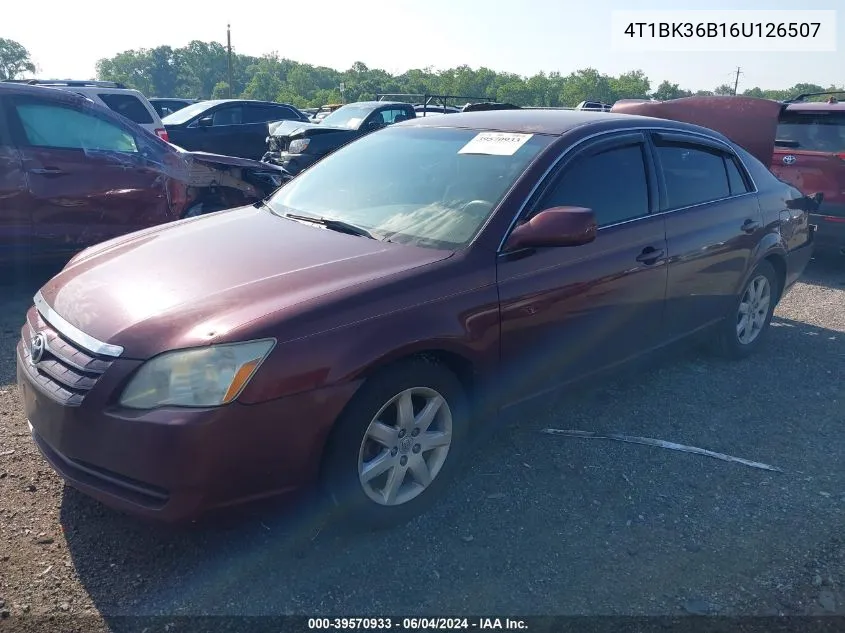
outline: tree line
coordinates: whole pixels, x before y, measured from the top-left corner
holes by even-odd
[[[540,73],[527,77],[482,67],[474,69],[465,65],[446,70],[416,69],[397,75],[356,62],[346,71],[294,61],[271,54],[260,57],[232,53],[230,87],[227,49],[219,43],[194,40],[180,49],[167,46],[127,51],[97,61],[97,79],[118,82],[139,90],[149,97],[177,97],[201,99],[235,97],[290,103],[299,107],[315,107],[326,104],[372,99],[378,93],[442,94],[486,98],[526,106],[574,106],[585,99],[610,103],[627,98],[671,99],[694,95],[734,95],[734,87],[726,83],[711,90],[689,91],[665,80],[656,85],[639,69],[613,77],[592,68],[582,69],[565,75],[558,72]],[[16,42],[0,38],[0,79],[36,72],[27,50]],[[839,87],[800,83],[788,89],[763,89],[756,87],[739,91],[744,95],[783,100],[801,93],[843,89]]]

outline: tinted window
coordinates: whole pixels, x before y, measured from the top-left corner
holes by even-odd
[[[607,225],[647,215],[649,207],[648,187],[642,144],[636,144],[606,150],[596,154],[576,158],[565,170],[562,177],[544,197],[536,210],[562,206],[582,206],[592,209],[600,226]]]
[[[679,208],[721,199],[730,196],[731,192],[728,180],[723,154],[715,150],[710,150],[699,146],[681,145],[658,145],[657,150],[666,183],[668,208]]]
[[[26,139],[31,146],[91,150],[125,152],[138,152],[136,142],[132,135],[118,126],[86,113],[63,106],[23,103],[14,105]]]
[[[130,94],[98,94],[108,107],[136,123],[143,124],[148,124],[153,123],[153,119],[150,113],[144,104],[136,97]]]
[[[411,117],[406,109],[391,109],[389,110],[384,110],[380,112],[380,116],[385,124],[393,124],[399,116],[401,121]]]
[[[724,159],[727,171],[731,194],[735,195],[748,192],[749,190],[745,180],[735,159],[726,156]]]
[[[300,118],[294,111],[289,108],[282,106],[260,105],[250,105],[245,107],[246,113],[246,122],[251,123],[261,123],[282,120],[299,120]]]
[[[845,151],[845,111],[821,111],[805,112],[787,111],[781,117],[777,133],[777,140],[786,142],[788,147],[799,149],[829,152],[840,152]]]
[[[154,108],[162,118],[171,114],[185,107],[190,104],[178,101],[156,101],[151,103]]]
[[[241,105],[234,105],[232,106],[224,106],[214,111],[212,115],[213,121],[213,126],[217,126],[238,125],[244,123],[243,108]]]

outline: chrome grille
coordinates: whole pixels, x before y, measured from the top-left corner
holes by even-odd
[[[31,307],[27,315],[26,323],[22,329],[22,353],[26,369],[32,379],[57,402],[69,406],[78,406],[111,364],[112,360],[106,359],[80,347],[64,337],[45,320],[35,307]],[[43,334],[45,338],[44,352],[40,361],[34,366],[31,361],[30,342],[37,333]]]

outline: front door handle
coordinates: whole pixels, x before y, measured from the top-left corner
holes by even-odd
[[[45,167],[47,168],[34,168],[29,170],[30,173],[38,175],[44,175],[49,176],[56,175],[60,175],[64,173],[64,171],[58,168]]]
[[[655,247],[646,247],[636,258],[637,261],[649,265],[651,265],[664,258],[665,254],[664,250],[653,248]]]
[[[760,223],[750,219],[745,221],[741,228],[743,232],[748,233],[752,233],[760,228]]]

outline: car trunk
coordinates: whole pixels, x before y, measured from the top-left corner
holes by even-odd
[[[845,110],[814,109],[786,110],[781,117],[771,168],[775,175],[804,192],[821,192],[824,196],[822,212],[845,218]]]

